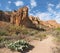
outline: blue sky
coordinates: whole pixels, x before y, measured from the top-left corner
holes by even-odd
[[[59,24],[60,22],[60,0],[0,0],[0,10],[7,11],[11,11],[16,10],[21,7],[26,6],[29,8],[29,15],[31,15],[39,17],[40,19],[45,21],[46,20],[56,20]]]

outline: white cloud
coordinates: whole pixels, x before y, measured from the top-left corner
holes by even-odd
[[[49,20],[54,19],[55,15],[56,15],[56,11],[55,11],[51,8],[54,7],[54,4],[49,3],[48,6],[47,10],[49,11],[45,12],[39,12],[39,11],[34,15],[37,16],[42,20]]]
[[[31,3],[31,8],[38,6],[37,5],[36,1],[35,0],[31,0],[30,5]]]
[[[55,5],[51,3],[48,4],[49,7],[53,7]]]
[[[43,13],[39,12],[35,14],[35,16],[40,18],[42,20],[46,21],[47,20],[51,20],[52,18],[50,13],[46,12]]]
[[[56,9],[60,8],[60,2],[58,5],[57,3]]]
[[[18,1],[14,2],[16,6],[23,6],[24,5],[23,1]]]
[[[8,1],[9,4],[11,4],[11,1]]]
[[[48,9],[47,7],[48,11],[46,12],[36,12],[35,14],[31,13],[29,14],[31,15],[39,17],[40,19],[45,21],[46,20],[56,20],[59,24],[60,22],[60,11],[55,10],[53,9],[54,5],[48,4]],[[55,8],[56,8],[56,7],[55,6]]]
[[[56,12],[52,9],[54,6],[54,4],[49,3],[47,9],[49,13],[55,14]]]
[[[56,14],[56,12],[53,8],[52,10],[52,7],[48,7],[47,9],[49,13],[54,14]]]
[[[55,15],[55,19],[59,24],[60,22],[60,12],[57,12]]]

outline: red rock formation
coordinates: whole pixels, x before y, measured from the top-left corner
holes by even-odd
[[[59,25],[55,20],[50,20],[46,21],[40,21],[40,25],[41,25],[45,27],[46,27],[47,30],[49,27],[49,29],[53,28],[57,28],[60,27],[60,23]]]
[[[0,11],[0,21],[3,21],[10,22],[10,17],[11,15],[10,14],[6,12]]]
[[[17,26],[22,25],[26,26],[27,27],[34,27],[39,26],[41,28],[46,28],[44,29],[52,28],[56,28],[60,25],[55,21],[54,20],[44,21],[40,20],[36,17],[32,16],[28,16],[28,8],[27,7],[23,7],[17,10],[17,11],[12,14],[12,17],[11,22],[17,25]]]
[[[12,13],[11,19],[11,23],[18,25],[16,26],[23,25],[26,23],[26,19],[28,19],[28,8],[27,7],[23,7],[21,8],[15,12]]]
[[[23,25],[27,27],[40,28],[48,29],[51,28],[55,28],[60,27],[60,23],[59,25],[55,20],[43,21],[39,19],[36,17],[32,16],[28,16],[28,8],[27,7],[23,7],[21,8],[16,11],[14,11],[10,14],[7,12],[0,11],[0,21],[4,21],[9,22],[18,26]]]
[[[16,21],[14,20],[16,20],[15,16],[16,18],[16,13],[17,12],[13,11],[10,18],[10,23],[15,24]]]
[[[59,24],[54,20],[49,20],[47,21],[51,26],[53,28],[58,28],[60,24]]]

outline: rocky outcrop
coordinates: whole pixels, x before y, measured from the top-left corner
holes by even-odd
[[[32,22],[33,24],[37,25],[41,22],[40,21],[37,17],[31,16],[29,16],[29,18]]]
[[[26,23],[26,19],[28,19],[28,8],[27,7],[23,7],[23,8],[18,9],[20,10],[14,11],[13,12],[11,16],[11,23],[18,25],[17,26],[21,25],[25,25],[23,24]]]
[[[15,22],[16,18],[16,11],[14,11],[11,13],[10,22],[10,23],[15,24],[16,20]]]
[[[10,13],[4,12],[0,10],[0,21],[3,21],[10,22],[10,16],[12,15],[8,14]]]
[[[12,24],[16,24],[18,27],[19,25],[23,25],[27,27],[37,27],[34,25],[37,24],[37,19],[35,17],[33,18],[33,16],[31,17],[28,16],[28,8],[27,7],[23,7],[17,10],[17,11],[13,11],[12,15],[11,15],[11,20],[10,23],[12,23]],[[32,18],[32,19],[31,19]],[[34,19],[34,20],[33,20]]]
[[[55,20],[43,21],[39,19],[37,18],[39,17],[29,16],[28,15],[28,8],[27,7],[23,7],[17,10],[15,10],[11,12],[6,12],[0,11],[0,21],[4,21],[9,22],[12,24],[14,24],[18,26],[21,26],[19,25],[23,26],[23,25],[27,27],[31,27],[41,29],[42,28],[43,29],[47,29],[47,30],[51,28],[55,28],[60,27],[60,23],[59,25]]]
[[[40,24],[41,26],[42,24],[42,27],[46,29],[46,30],[54,28],[56,28],[60,27],[60,24],[58,23],[54,20],[42,21],[41,19]]]
[[[54,20],[48,20],[47,23],[49,23],[50,26],[51,24],[51,28],[56,28],[60,27],[60,24],[58,23]]]

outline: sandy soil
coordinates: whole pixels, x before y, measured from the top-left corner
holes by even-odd
[[[0,51],[0,53],[21,53],[16,51],[12,51],[9,49],[5,48],[1,48]]]
[[[52,50],[55,46],[52,40],[54,38],[50,36],[51,37],[47,37],[49,38],[42,40],[44,41],[33,40],[30,44],[34,46],[34,48],[28,52],[26,53],[53,53],[53,50]],[[8,49],[4,48],[2,48],[1,50],[0,48],[0,53],[21,53],[19,52],[13,52]]]
[[[48,38],[40,42],[40,41],[35,40],[30,43],[36,47],[34,48],[32,48],[34,49],[28,52],[29,53],[53,53],[53,49],[55,46],[52,40],[53,40],[53,37],[49,36]]]

